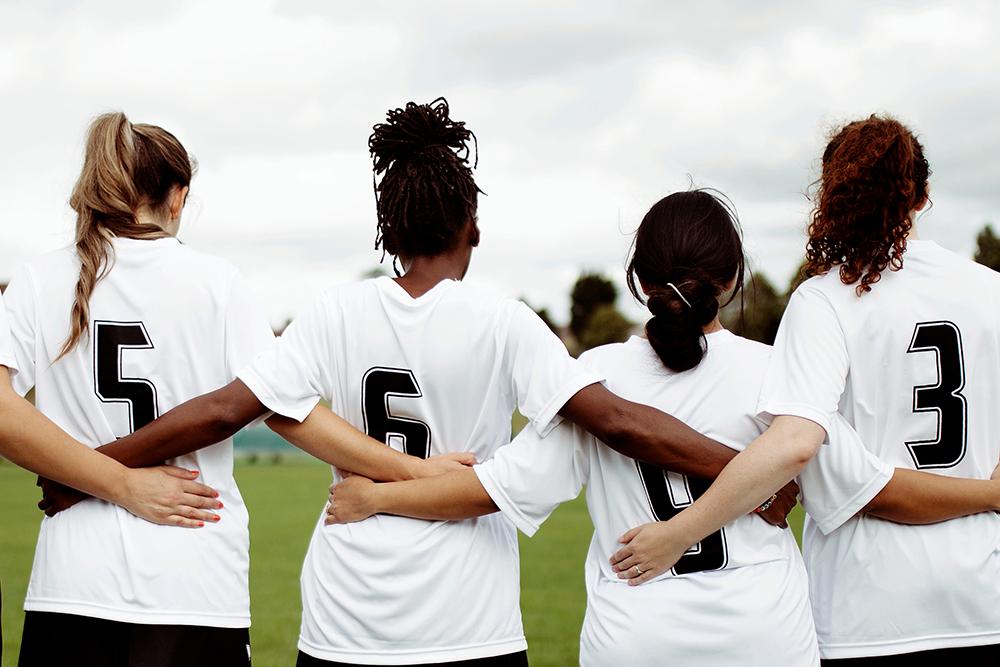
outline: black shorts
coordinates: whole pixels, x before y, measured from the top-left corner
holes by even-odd
[[[127,623],[67,614],[43,612],[26,612],[18,667],[65,667],[71,665],[94,667],[247,667],[251,666],[248,628],[226,628],[180,625],[162,625]]]
[[[525,650],[517,653],[475,659],[441,663],[429,663],[432,664],[445,665],[449,667],[528,667],[527,654]],[[366,667],[358,664],[327,661],[316,658],[299,651],[296,667]],[[422,665],[404,666],[407,667],[427,667],[427,663]]]
[[[823,667],[913,667],[932,666],[949,667],[953,665],[964,667],[995,667],[1000,665],[1000,644],[982,646],[949,648],[885,656],[839,659],[828,659],[822,660]]]

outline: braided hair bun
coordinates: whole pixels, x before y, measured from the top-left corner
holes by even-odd
[[[469,140],[475,145],[475,136],[462,121],[451,120],[449,105],[443,97],[428,104],[407,103],[405,107],[387,111],[386,122],[375,125],[369,140],[369,150],[372,155],[378,223],[378,232],[375,246],[392,255],[409,257],[437,255],[453,248],[463,227],[475,218],[479,189],[471,173],[478,160],[477,151],[471,168]]]

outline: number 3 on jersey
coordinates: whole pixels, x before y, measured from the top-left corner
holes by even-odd
[[[122,377],[122,355],[124,349],[154,349],[153,345],[142,322],[116,322],[96,320],[93,326],[95,391],[101,401],[107,403],[126,403],[128,408],[129,433],[139,429],[156,419],[158,415],[157,395],[155,385],[147,379]]]
[[[905,442],[918,469],[945,468],[957,465],[965,456],[967,437],[967,405],[965,397],[961,393],[965,385],[964,356],[960,329],[954,323],[946,321],[917,323],[907,353],[935,352],[938,373],[936,384],[920,385],[913,388],[913,413],[936,412],[938,421],[936,437],[930,439]]]
[[[395,440],[402,440],[402,449],[405,453],[420,458],[428,458],[431,439],[431,433],[427,424],[419,420],[391,415],[389,403],[390,396],[419,398],[423,395],[412,371],[405,369],[376,367],[368,370],[363,377],[362,388],[362,407],[365,431],[370,437],[390,445]]]
[[[710,481],[667,472],[655,466],[635,461],[652,511],[657,520],[666,521],[676,515],[707,491]],[[682,574],[723,569],[728,564],[728,554],[724,528],[708,536],[685,553],[671,570],[676,574]],[[680,484],[670,483],[679,480]]]

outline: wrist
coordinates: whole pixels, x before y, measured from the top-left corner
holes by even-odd
[[[134,491],[132,487],[133,478],[131,474],[132,470],[117,462],[113,462],[112,472],[110,473],[109,482],[104,491],[103,495],[103,499],[123,507],[129,505],[134,495]]]
[[[391,484],[381,483],[372,483],[370,487],[368,495],[370,514],[372,515],[382,513],[390,513],[388,488]]]
[[[404,455],[405,457],[401,475],[399,479],[393,481],[405,481],[419,479],[428,476],[426,460],[408,455]]]

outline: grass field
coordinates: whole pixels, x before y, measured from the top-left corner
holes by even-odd
[[[251,632],[255,667],[285,667],[293,664],[300,612],[298,581],[300,567],[314,522],[325,498],[330,476],[327,467],[304,460],[278,464],[238,465],[236,476],[251,513],[251,586],[253,625]],[[522,607],[532,667],[563,667],[576,663],[578,638],[585,602],[582,567],[592,528],[582,498],[559,508],[534,539],[521,539],[522,569]],[[41,514],[33,507],[38,498],[33,476],[9,464],[0,466],[0,578],[3,600],[3,667],[15,666],[23,616],[21,608]],[[796,532],[802,517],[796,512]]]

